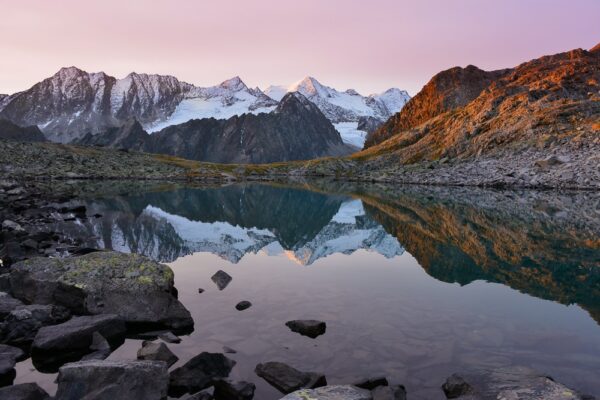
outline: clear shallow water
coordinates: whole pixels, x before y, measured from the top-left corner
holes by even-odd
[[[514,193],[459,189],[312,186],[315,191],[259,185],[240,185],[221,188],[156,188],[147,192],[125,189],[136,194],[93,195],[87,202],[88,214],[103,214],[82,224],[57,227],[85,240],[91,245],[142,253],[171,265],[180,297],[195,319],[195,331],[177,345],[168,345],[181,358],[175,368],[202,351],[221,352],[224,345],[239,351],[229,356],[238,362],[231,378],[252,381],[257,385],[256,400],[280,399],[281,395],[253,373],[256,363],[281,360],[299,369],[326,373],[329,383],[348,383],[364,376],[381,375],[406,386],[410,399],[444,399],[440,386],[451,373],[514,365],[528,365],[570,386],[592,394],[600,394],[600,306],[599,289],[600,247],[595,194]],[[291,332],[284,323],[292,319],[319,319],[327,322],[327,333],[314,340]],[[19,365],[17,382],[37,380],[53,391],[53,375],[44,376],[31,371],[27,360]],[[129,340],[109,357],[113,359],[133,359],[141,341]],[[232,275],[233,281],[221,292],[209,278],[220,268]],[[240,313],[233,306],[241,300],[250,300],[254,306]]]

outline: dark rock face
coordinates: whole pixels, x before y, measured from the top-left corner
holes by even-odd
[[[400,112],[393,116],[379,129],[369,134],[365,143],[365,149],[382,142],[397,132],[413,128],[434,117],[448,111],[464,106],[473,100],[494,81],[506,74],[506,70],[488,72],[469,64],[466,68],[456,67],[437,73],[417,95],[410,99]]]
[[[282,161],[303,160],[326,156],[339,156],[351,153],[356,149],[343,143],[339,134],[331,123],[316,106],[299,93],[290,93],[283,98],[277,108],[269,113],[255,114],[245,114],[225,120],[211,118],[192,120],[182,124],[170,126],[149,136],[136,121],[117,129],[111,129],[105,132],[87,135],[77,142],[78,144],[116,147],[177,156],[187,159],[223,163],[264,163]]]
[[[143,344],[142,348],[138,350],[137,355],[138,360],[164,361],[167,365],[167,369],[170,367],[177,362],[178,358],[164,343],[158,343],[148,342]]]
[[[448,399],[453,399],[471,393],[473,389],[462,377],[456,374],[451,375],[442,386],[442,389]]]
[[[372,390],[372,394],[373,400],[406,400],[407,398],[405,387],[401,385],[396,385],[394,386],[379,386]]]
[[[0,353],[0,387],[4,386],[11,385],[13,381],[16,376],[16,372],[14,368],[16,363],[16,359],[13,354],[9,353]]]
[[[185,331],[191,329],[193,322],[188,310],[174,297],[173,274],[169,267],[138,255],[113,252],[95,252],[83,256],[60,259],[34,258],[15,264],[11,269],[10,278],[14,296],[29,303],[48,304],[52,303],[62,305],[79,314],[116,314],[127,323],[134,325],[157,325]]]
[[[21,349],[20,348],[2,344],[0,344],[0,357],[4,355],[8,355],[13,357],[16,361],[21,361],[25,359],[26,357],[26,353]]]
[[[194,393],[209,387],[217,381],[228,377],[236,362],[219,353],[210,353],[204,352],[189,360],[186,364],[174,370],[170,373],[169,388],[169,395],[178,397],[186,393]]]
[[[218,400],[252,400],[254,396],[255,384],[243,381],[236,382],[229,380],[219,380],[214,383],[214,397]]]
[[[325,333],[326,331],[326,323],[321,321],[313,320],[294,320],[286,322],[286,326],[291,330],[304,336],[307,336],[313,339]]]
[[[255,369],[255,373],[284,394],[290,393],[302,388],[315,388],[327,385],[325,376],[321,374],[309,372],[302,372],[286,364],[279,362],[268,362],[263,364],[258,364]]]
[[[113,350],[125,340],[126,328],[124,323],[117,315],[106,315],[74,317],[70,320],[61,324],[43,327],[38,332],[32,344],[32,358],[37,369],[52,370],[64,362],[77,360],[84,355],[95,351],[91,347],[94,341],[94,334],[98,333],[107,340]]]
[[[7,120],[0,118],[0,139],[14,140],[26,142],[43,142],[47,141],[44,135],[37,126],[32,126],[22,127],[15,124]]]
[[[45,391],[35,383],[25,383],[21,384],[0,388],[0,399],[7,400],[43,400],[50,399],[50,397],[46,391]]]
[[[92,352],[82,357],[81,361],[94,360],[104,360],[109,356],[112,351],[110,344],[99,332],[94,332],[92,336],[92,342],[89,348]]]
[[[133,399],[156,400],[166,399],[167,395],[168,375],[165,363],[156,361],[83,361],[65,365],[60,368],[57,380],[58,386],[55,400],[93,399],[98,400],[129,400]]]
[[[2,320],[11,313],[10,312],[20,306],[25,305],[19,300],[14,298],[5,292],[0,292],[0,320]]]
[[[68,309],[62,306],[48,305],[35,305],[20,306],[13,310],[5,317],[4,322],[0,323],[0,342],[18,345],[24,345],[32,342],[39,329],[44,326],[58,324],[69,319],[71,315]]]
[[[373,132],[379,128],[383,125],[384,121],[381,120],[377,118],[369,116],[364,116],[359,118],[357,128],[359,130],[365,131],[365,132],[369,133]]]
[[[230,282],[231,282],[233,278],[228,274],[222,270],[218,270],[211,278],[211,279],[217,286],[219,290],[221,290],[225,289]]]
[[[248,301],[242,301],[237,304],[236,304],[235,308],[239,311],[242,311],[247,309],[251,307],[252,305],[252,303]]]

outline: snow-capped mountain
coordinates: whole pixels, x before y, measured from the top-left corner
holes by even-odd
[[[197,87],[171,76],[132,73],[119,80],[102,72],[88,73],[73,66],[60,70],[53,76],[38,83],[29,89],[0,99],[0,116],[22,126],[37,125],[51,141],[68,142],[82,137],[88,133],[97,133],[113,127],[118,127],[133,117],[141,122],[144,127],[153,131],[165,126],[184,122],[190,119],[207,117],[224,118],[248,112],[270,111],[278,104],[257,89],[250,89],[237,77],[213,87]]]
[[[328,119],[330,119],[342,136],[343,140],[360,148],[363,146],[367,131],[359,129],[359,120],[363,117],[373,117],[382,123],[399,111],[410,98],[407,92],[393,87],[382,93],[363,96],[351,89],[342,92],[322,84],[313,77],[307,77],[302,80],[289,86],[270,86],[264,91],[267,96],[279,101],[287,92],[300,92],[311,101],[318,106]]]

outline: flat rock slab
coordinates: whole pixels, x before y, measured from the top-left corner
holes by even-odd
[[[285,396],[280,400],[372,400],[373,398],[370,391],[349,385],[334,385],[330,386],[326,386],[315,389],[301,389]]]
[[[325,333],[326,331],[326,323],[321,321],[315,320],[294,320],[286,322],[286,326],[292,331],[311,338],[315,338]]]
[[[116,315],[102,315],[74,317],[70,320],[61,324],[44,327],[39,330],[32,344],[32,360],[37,369],[49,371],[55,370],[57,366],[65,362],[77,360],[86,354],[93,352],[94,334],[99,334],[108,342],[113,350],[124,342],[126,331],[125,323]]]
[[[117,314],[127,323],[152,326],[156,325],[187,332],[193,328],[193,321],[189,312],[176,298],[173,283],[173,272],[169,267],[139,255],[105,251],[100,251],[77,257],[63,258],[34,258],[14,264],[11,269],[10,282],[14,297],[27,303],[44,304],[58,304],[66,307],[76,314]]]
[[[302,388],[316,388],[327,384],[325,376],[321,374],[309,372],[302,372],[282,362],[267,362],[262,364],[258,364],[255,369],[255,373],[281,392],[286,394]]]
[[[134,399],[155,400],[162,400],[167,398],[168,375],[166,363],[158,361],[105,361],[84,361],[68,364],[60,368],[57,380],[59,386],[54,400],[74,400],[78,399],[111,400],[130,400]]]
[[[0,399],[5,400],[45,400],[50,399],[50,395],[35,383],[24,383],[21,384],[0,388]]]
[[[214,384],[215,381],[227,378],[233,367],[237,363],[220,353],[212,353],[204,352],[189,360],[186,364],[174,370],[170,373],[169,388],[169,395],[178,397],[186,393],[194,393],[205,389]]]
[[[456,374],[450,377],[443,386],[447,398],[454,398],[464,400],[486,400],[507,399],[530,400],[591,400],[590,396],[584,396],[577,392],[528,367],[512,366],[494,370],[477,375],[467,375],[463,378]]]

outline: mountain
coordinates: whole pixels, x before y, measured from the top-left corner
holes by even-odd
[[[118,128],[112,128],[99,134],[89,134],[76,142],[83,145],[97,145],[173,155],[188,159],[224,163],[263,163],[279,161],[302,160],[328,156],[337,156],[350,154],[357,149],[344,143],[331,123],[316,106],[299,93],[290,93],[285,96],[271,113],[251,114],[244,114],[226,119],[205,118],[191,120],[182,124],[169,126],[151,135],[147,134],[137,121],[132,121]]]
[[[368,144],[374,145],[356,156],[362,159],[385,158],[390,162],[403,164],[442,159],[450,160],[459,159],[463,160],[486,156],[510,161],[512,167],[520,160],[531,165],[534,161],[525,152],[543,148],[546,156],[561,153],[563,158],[553,164],[563,164],[568,160],[577,160],[580,166],[597,164],[597,154],[593,149],[598,147],[600,127],[600,51],[597,47],[589,51],[577,49],[528,61],[514,68],[500,71],[486,72],[471,66],[464,69],[456,68],[438,74],[397,114],[369,138]]]
[[[330,119],[342,136],[345,142],[352,144],[362,148],[367,132],[357,128],[360,117],[373,117],[382,123],[395,113],[401,110],[404,105],[410,98],[407,92],[399,89],[393,88],[382,93],[363,96],[352,89],[341,92],[322,84],[312,77],[307,77],[302,80],[289,86],[269,86],[264,93],[275,100],[280,100],[286,93],[299,92],[319,107],[326,117]]]
[[[456,67],[438,73],[432,78],[415,97],[409,100],[405,107],[388,120],[380,129],[372,131],[367,137],[365,144],[365,149],[383,141],[393,135],[395,131],[411,129],[432,118],[449,111],[465,106],[474,99],[495,80],[502,76],[507,70],[487,72],[469,64],[466,68]]]
[[[68,142],[82,137],[87,133],[97,133],[113,127],[118,127],[130,119],[135,119],[150,130],[158,130],[162,126],[208,116],[227,117],[245,112],[269,111],[277,104],[257,89],[248,89],[237,76],[214,87],[202,88],[183,82],[171,76],[132,73],[120,80],[102,73],[89,73],[74,67],[60,69],[55,75],[36,84],[29,89],[0,99],[0,116],[22,126],[37,125],[51,141]]]
[[[47,141],[47,140],[37,126],[21,127],[9,121],[4,119],[0,119],[0,139],[4,139],[21,141],[26,142],[43,142]]]

